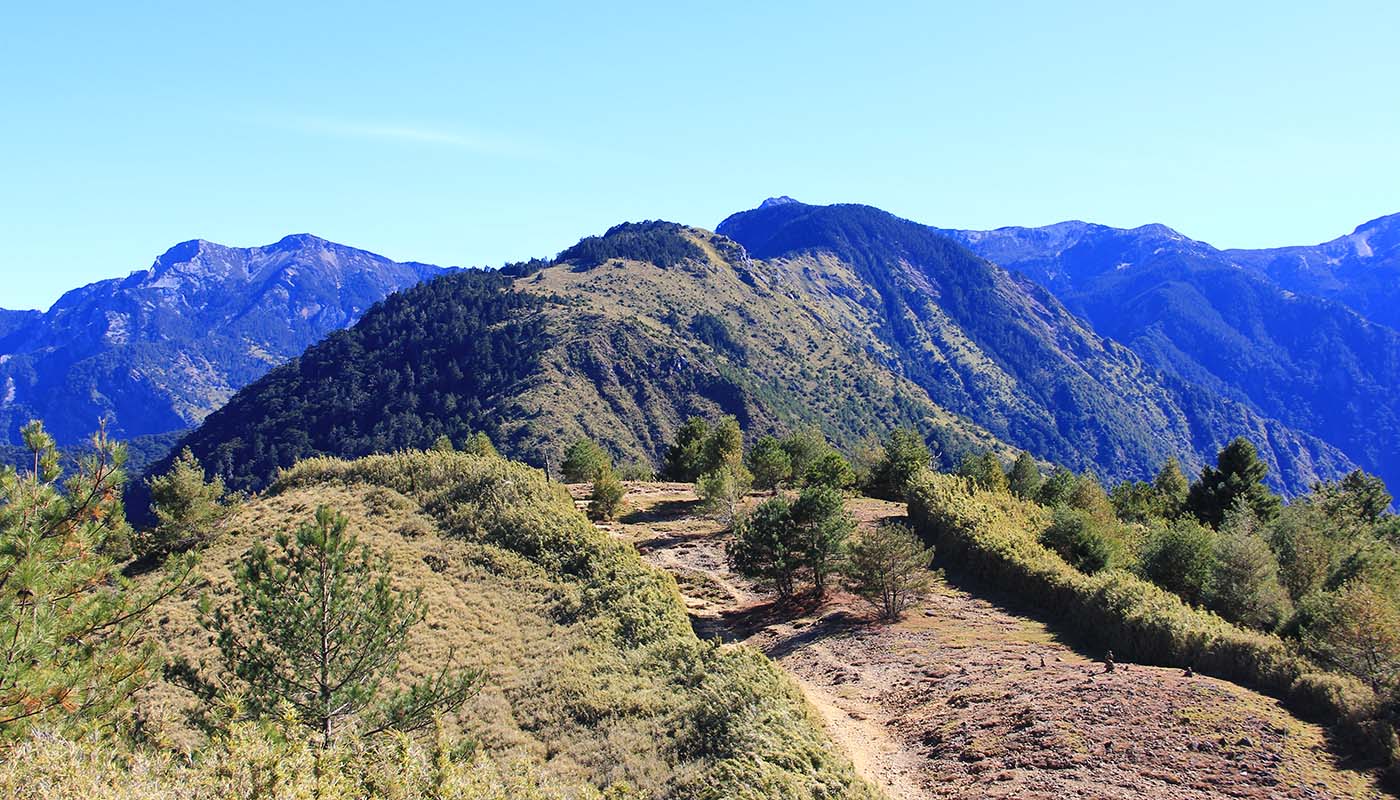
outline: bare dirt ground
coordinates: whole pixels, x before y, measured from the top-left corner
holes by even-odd
[[[647,560],[675,574],[699,635],[757,646],[793,676],[863,775],[892,798],[1056,798],[1382,798],[1370,773],[1339,766],[1319,728],[1292,717],[1277,701],[1226,682],[1169,669],[1121,663],[1109,674],[1104,664],[1060,641],[1046,626],[1004,608],[994,595],[938,580],[936,590],[895,624],[875,623],[863,602],[845,592],[829,592],[825,602],[776,607],[772,595],[727,569],[723,530],[696,512],[696,498],[688,484],[629,484],[627,516],[605,528],[635,544]],[[857,498],[849,506],[863,527],[904,513],[901,505]]]

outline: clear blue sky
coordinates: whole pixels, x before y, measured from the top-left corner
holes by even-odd
[[[780,193],[811,202],[866,202],[933,225],[977,228],[1078,218],[1125,226],[1159,221],[1222,247],[1321,242],[1400,207],[1400,9],[1394,1],[1324,3],[1061,3],[395,3],[370,11],[351,3],[133,3],[9,4],[0,33],[0,308],[47,307],[65,288],[143,268],[171,244],[194,237],[250,246],[303,230],[400,259],[468,265],[547,255],[621,220],[661,218],[712,227],[726,215]]]

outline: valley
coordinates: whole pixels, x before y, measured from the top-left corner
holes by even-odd
[[[696,512],[697,498],[689,484],[628,484],[629,514],[602,527],[639,548],[645,560],[675,575],[698,635],[757,647],[792,676],[862,775],[894,800],[918,798],[1379,798],[1374,775],[1342,766],[1321,728],[1293,717],[1279,702],[1228,682],[1172,669],[1119,662],[1113,672],[997,593],[958,576],[937,579],[935,590],[896,624],[871,623],[869,606],[847,592],[832,592],[824,602],[777,607],[771,594],[731,571],[725,559],[723,528]],[[858,497],[847,504],[862,529],[905,514],[904,505]],[[577,486],[576,500],[586,496],[587,486]]]

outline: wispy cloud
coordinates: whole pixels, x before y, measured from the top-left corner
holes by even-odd
[[[546,158],[549,154],[537,145],[515,138],[474,131],[465,131],[425,125],[354,121],[327,117],[294,116],[283,118],[263,118],[270,125],[307,134],[340,138],[374,140],[451,148],[486,156],[528,159]]]

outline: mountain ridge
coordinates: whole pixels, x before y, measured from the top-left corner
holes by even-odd
[[[542,465],[557,461],[565,444],[583,435],[599,440],[620,460],[659,463],[674,432],[691,415],[734,414],[752,436],[817,423],[831,440],[850,451],[900,425],[918,428],[950,464],[967,451],[992,449],[1008,457],[1018,448],[1114,479],[1147,477],[1171,456],[1196,469],[1233,435],[1251,434],[1283,487],[1293,491],[1352,466],[1336,449],[1196,388],[1152,373],[1124,346],[1098,336],[1061,306],[1050,292],[975,255],[952,240],[868,206],[810,207],[792,201],[749,212],[778,219],[815,213],[836,219],[809,229],[782,225],[764,235],[759,217],[732,216],[717,233],[665,222],[624,223],[566,250],[556,260],[531,262],[498,273],[459,273],[387,298],[359,322],[246,388],[184,441],[232,486],[257,488],[296,458],[424,447],[443,434],[456,441],[484,429],[508,455]],[[474,342],[475,357],[459,348],[464,334]],[[912,258],[891,257],[890,240]],[[450,376],[480,374],[467,384]]]
[[[1319,248],[1353,247],[1345,236],[1320,246],[1264,251],[1222,250],[1186,237],[1175,239],[1157,229],[1084,226],[1063,238],[1064,229],[1003,228],[992,231],[944,231],[980,253],[1047,286],[1074,312],[1088,320],[1099,333],[1124,343],[1157,368],[1248,405],[1259,413],[1320,436],[1393,485],[1400,485],[1400,365],[1400,332],[1344,301],[1347,288],[1339,280],[1330,291],[1316,291],[1317,285],[1276,280],[1279,251],[1317,258]],[[1357,228],[1382,231],[1400,220],[1398,214]],[[1400,270],[1399,247],[1393,269]]]
[[[352,323],[374,302],[393,291],[443,272],[438,266],[398,262],[306,234],[296,234],[262,247],[237,248],[195,238],[170,247],[147,268],[68,291],[45,312],[0,313],[0,429],[6,442],[17,443],[17,428],[31,417],[42,418],[62,444],[77,444],[92,432],[100,418],[109,420],[112,433],[125,437],[159,434],[192,426],[253,378],[294,356],[327,333]]]

